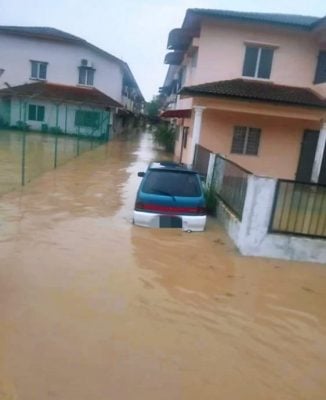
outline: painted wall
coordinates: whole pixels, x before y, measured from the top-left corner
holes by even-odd
[[[189,164],[193,161],[191,160],[190,162],[190,153],[192,137],[193,115],[191,119],[187,119],[179,120],[181,125],[179,125],[178,130],[179,133],[176,140],[174,154],[174,159],[179,162],[181,153],[182,151],[182,155],[181,162],[184,163]],[[188,133],[187,144],[186,148],[182,147],[182,137],[183,127],[187,127],[189,128]]]
[[[47,73],[47,82],[76,86],[78,84],[79,71],[77,67],[81,65],[81,59],[86,59],[93,63],[96,70],[94,77],[94,86],[120,103],[122,100],[122,83],[123,73],[118,63],[110,60],[106,57],[92,50],[80,45],[53,41],[0,34],[0,68],[6,69],[0,77],[0,89],[6,88],[5,81],[12,86],[28,83],[35,82],[35,80],[30,79],[31,73],[31,60],[48,62]]]
[[[297,30],[278,28],[265,24],[236,24],[231,22],[206,20],[202,25],[199,43],[198,61],[196,71],[191,74],[192,81],[186,84],[197,84],[222,80],[241,78],[244,61],[246,42],[275,46],[270,81],[280,84],[299,86],[312,86],[315,73],[318,51],[323,47],[310,33]]]
[[[25,103],[21,102],[17,99],[12,99],[10,125],[16,125],[18,121],[25,121],[29,125],[31,130],[42,131],[42,124],[47,124],[49,128],[56,126],[57,112],[57,108],[55,104],[45,101],[34,101],[26,103],[26,117],[24,117]],[[58,108],[58,125],[63,133],[73,134],[88,135],[91,133],[95,136],[99,136],[101,134],[107,133],[108,119],[108,112],[103,112],[103,122],[102,129],[100,128],[95,130],[89,127],[79,127],[75,125],[75,114],[78,109],[79,111],[79,106],[71,104],[61,104]],[[28,104],[42,105],[45,106],[45,114],[44,121],[32,121],[28,119]],[[102,112],[103,111],[92,108],[83,106],[82,110]]]
[[[222,154],[247,169],[258,175],[291,179],[294,179],[298,163],[300,151],[301,142],[304,129],[314,129],[319,130],[320,126],[319,122],[307,121],[284,118],[278,118],[265,116],[214,110],[205,110],[203,114],[203,118],[200,144],[213,152]],[[234,127],[236,125],[258,128],[261,128],[261,133],[259,151],[257,156],[232,154],[230,153]]]
[[[242,255],[268,257],[299,261],[304,261],[322,263],[326,263],[326,240],[320,239],[313,239],[306,237],[301,237],[290,235],[272,234],[268,232],[268,228],[270,220],[276,184],[275,179],[252,176],[248,179],[247,191],[242,220],[241,222],[220,202],[218,206],[217,213],[219,219],[238,248]]]

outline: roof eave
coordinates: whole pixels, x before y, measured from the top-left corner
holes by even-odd
[[[188,9],[185,16],[182,26],[182,28],[191,29],[199,29],[202,18],[207,18],[215,20],[235,21],[235,22],[255,24],[264,25],[272,25],[289,29],[295,29],[307,31],[311,31],[314,27],[314,26],[319,24],[326,16],[310,24],[310,25],[294,23],[277,21],[267,21],[262,19],[258,19],[253,17],[249,18],[245,16],[227,15],[214,15],[209,12],[209,10],[197,9]]]
[[[297,107],[304,107],[322,109],[326,110],[326,105],[317,105],[297,103],[282,101],[263,99],[258,98],[254,97],[248,98],[248,97],[232,95],[221,94],[217,94],[188,90],[182,89],[179,93],[182,98],[187,97],[201,97],[218,98],[222,98],[232,100],[238,100],[250,102],[268,103],[271,104],[288,106]]]

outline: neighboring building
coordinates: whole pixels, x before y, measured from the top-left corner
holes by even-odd
[[[142,111],[144,100],[139,88],[127,63],[80,38],[54,28],[38,27],[20,27],[0,26],[0,52],[1,56],[0,65],[0,115],[3,124],[13,125],[22,124],[30,125],[34,129],[46,130],[53,128],[68,133],[95,134],[106,134],[112,124],[118,132],[126,116],[138,114]]]
[[[326,18],[280,14],[265,14],[216,10],[188,9],[181,28],[170,31],[167,48],[173,50],[166,55],[165,62],[169,67],[164,86],[159,90],[166,99],[166,109],[162,116],[176,121],[179,131],[175,152],[175,157],[189,164],[193,161],[196,144],[223,155],[256,174],[274,177],[326,183],[326,33]]]

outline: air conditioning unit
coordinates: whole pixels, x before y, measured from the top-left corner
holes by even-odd
[[[88,62],[89,63],[87,59],[81,59],[81,65],[84,66],[88,66]]]

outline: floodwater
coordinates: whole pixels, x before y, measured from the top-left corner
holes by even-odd
[[[0,129],[0,195],[8,192],[21,186],[23,179],[26,184],[43,173],[54,168],[55,164],[59,166],[84,152],[92,149],[100,143],[94,140],[66,135],[57,135],[34,132],[24,132]]]
[[[241,257],[214,220],[210,220],[205,233],[187,233],[176,230],[153,230],[131,226],[131,212],[139,179],[135,172],[144,169],[150,159],[164,156],[153,149],[149,135],[145,134],[128,141],[113,141],[35,179],[22,190],[3,195],[0,201],[0,400],[91,400],[111,399],[126,400],[208,400],[223,399],[252,400],[324,400],[326,396],[326,269],[323,265]]]

